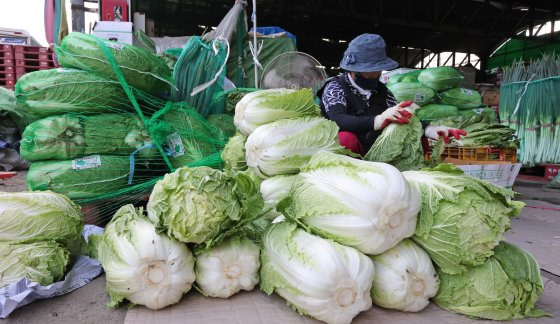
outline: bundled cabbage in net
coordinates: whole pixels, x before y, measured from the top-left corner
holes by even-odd
[[[234,116],[227,114],[212,114],[207,117],[208,123],[218,130],[225,139],[227,139],[235,135],[236,131],[236,128],[234,124]]]
[[[431,88],[436,91],[439,91],[452,88],[458,85],[464,78],[455,68],[447,66],[440,66],[442,67],[429,68],[422,71],[421,72],[418,77],[418,81],[424,85]]]
[[[429,104],[417,110],[416,109],[415,114],[420,120],[425,122],[430,121],[437,119],[451,117],[459,115],[458,108],[455,106],[449,105],[433,104]]]
[[[5,88],[0,87],[0,133],[2,133],[3,126],[7,126],[11,127],[16,126],[18,130],[18,133],[21,133],[28,124],[34,120],[34,117],[27,114],[20,109],[17,105],[16,98],[14,92]]]
[[[15,90],[18,106],[26,112],[39,118],[66,113],[74,113],[89,114],[134,111],[119,82],[110,80],[91,73],[74,69],[49,69],[28,73],[21,77],[16,84]]]
[[[34,122],[25,129],[22,137],[20,149],[21,154],[26,160],[34,161],[56,159],[70,159],[84,155],[101,154],[108,154],[129,155],[134,151],[152,143],[151,136],[137,115],[129,113],[122,114],[102,114],[89,116],[69,114],[48,117]],[[152,149],[148,150],[142,150],[139,154],[146,156],[158,155],[157,150]]]
[[[175,169],[185,166],[197,166],[201,165],[217,167],[221,165],[222,161],[220,157],[221,152],[227,140],[198,113],[191,107],[182,103],[168,103],[165,108],[155,114],[151,119],[149,123],[149,129],[157,141],[163,145],[168,156],[171,164]]]
[[[90,72],[115,80],[117,79],[113,70],[113,64],[118,65],[129,85],[151,94],[159,96],[170,92],[171,78],[171,72],[164,60],[146,50],[133,46],[101,39],[94,36],[81,33],[74,32],[66,36],[55,50],[59,64],[64,67],[75,68]],[[114,58],[114,63],[106,56],[105,51],[109,51]]]
[[[482,97],[477,91],[469,89],[461,88],[454,88],[444,92],[440,94],[440,103],[448,105],[454,105],[461,109],[470,109],[480,107],[482,104]]]
[[[403,82],[418,82],[418,77],[422,70],[414,70],[409,72],[401,74],[394,75],[390,77],[387,83],[388,86],[396,83]]]
[[[432,89],[421,84],[417,82],[400,82],[389,86],[388,87],[398,101],[411,101],[420,106],[426,105],[430,103],[436,94]]]
[[[70,199],[85,198],[89,198],[104,195],[127,187],[131,184],[142,183],[148,175],[147,171],[139,172],[135,170],[141,166],[140,161],[131,169],[130,160],[128,156],[95,155],[72,160],[48,161],[36,162],[32,164],[26,178],[26,183],[29,190],[48,190],[67,195]],[[136,172],[136,176],[133,182],[129,184],[129,176],[134,169]]]

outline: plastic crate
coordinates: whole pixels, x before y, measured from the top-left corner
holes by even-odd
[[[550,181],[554,179],[560,172],[560,164],[547,164],[543,167],[545,168],[544,173],[545,171],[544,176],[546,181]]]
[[[16,66],[15,69],[15,76],[16,80],[18,80],[24,75],[28,73],[37,71],[42,70],[51,69],[54,67],[48,66],[35,66],[31,67],[25,66]]]
[[[13,47],[12,45],[4,44],[0,44],[0,51],[13,51]]]
[[[42,60],[40,61],[51,60],[52,62],[52,54],[50,53],[34,53],[20,52],[16,52],[14,56],[16,60],[20,59],[29,60]]]
[[[10,51],[0,51],[0,58],[7,59],[12,59],[14,58],[14,54],[13,51],[9,50]]]
[[[13,48],[16,53],[20,52],[35,53],[47,53],[50,51],[49,48],[45,47],[36,46],[16,45],[14,45]]]
[[[40,60],[20,59],[16,59],[15,62],[15,66],[18,67],[18,66],[25,67],[33,68],[33,67],[37,68],[42,67],[49,67],[54,68],[54,62],[51,60]]]
[[[442,159],[448,158],[466,161],[500,161],[513,163],[517,162],[517,150],[513,148],[478,147],[467,147],[447,146],[442,154]],[[432,148],[431,146],[425,154],[425,159],[429,160],[431,156]]]
[[[15,80],[15,73],[14,75],[13,71],[11,72],[5,72],[0,70],[0,80]]]
[[[15,61],[12,59],[7,59],[0,57],[0,66],[13,66],[15,65]]]
[[[464,162],[454,162],[458,168],[464,171],[465,175],[484,180],[506,188],[512,188],[521,168],[522,164],[520,163],[511,163],[499,161],[473,162],[470,163],[465,161],[464,164],[460,164]]]
[[[8,89],[13,90],[15,85],[15,80],[4,80],[0,79],[0,87],[3,87]]]

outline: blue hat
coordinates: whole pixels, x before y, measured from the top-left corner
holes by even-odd
[[[382,37],[376,34],[362,34],[354,39],[350,42],[340,64],[340,67],[345,70],[353,72],[369,72],[384,71],[394,69],[398,67],[398,63],[390,58],[387,57],[386,52],[386,44]]]

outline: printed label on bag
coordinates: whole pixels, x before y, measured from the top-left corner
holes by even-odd
[[[425,96],[424,94],[415,94],[413,98],[413,102],[419,102],[424,101],[426,97]]]
[[[101,160],[100,155],[93,155],[95,156],[90,156],[76,159],[72,160],[72,168],[75,170],[80,170],[87,169],[96,168],[101,166]]]
[[[185,149],[181,139],[178,133],[176,132],[167,137],[167,140],[168,146],[171,151],[172,157],[175,158],[181,156],[185,154]]]
[[[115,43],[113,42],[105,42],[108,47],[111,48],[119,50],[122,50],[124,48],[124,44]]]
[[[473,95],[473,91],[469,89],[461,88],[461,89],[462,94],[469,95],[467,96],[471,96]]]
[[[476,108],[472,110],[477,114],[480,115],[484,112],[484,109],[482,108]]]

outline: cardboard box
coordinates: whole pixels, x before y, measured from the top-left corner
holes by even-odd
[[[514,163],[503,161],[466,161],[447,158],[443,162],[455,164],[459,169],[463,170],[466,175],[493,183],[499,186],[511,189],[520,170],[522,165],[521,163]]]
[[[132,45],[133,43],[133,24],[130,22],[118,22],[100,21],[95,24],[93,31],[93,35],[97,36],[104,39],[114,41],[121,43]]]

